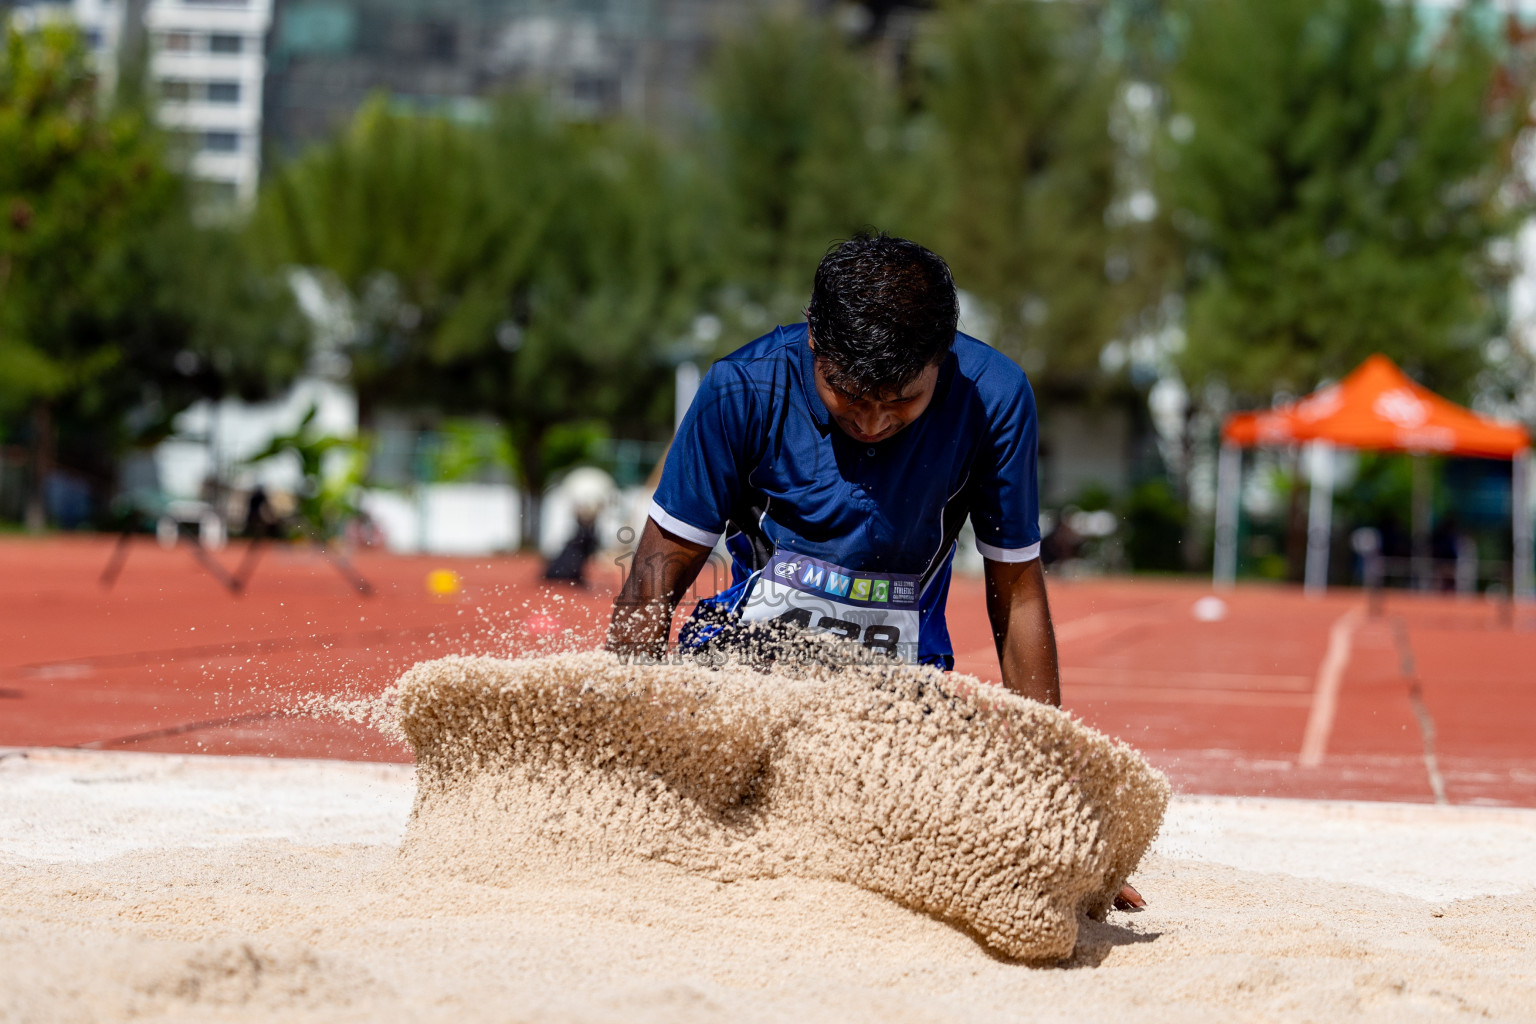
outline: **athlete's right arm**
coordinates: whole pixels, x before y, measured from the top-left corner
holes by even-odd
[[[624,655],[660,658],[665,656],[674,610],[705,564],[713,548],[683,539],[661,528],[654,519],[647,519],[627,578],[615,602],[606,646],[608,650]]]

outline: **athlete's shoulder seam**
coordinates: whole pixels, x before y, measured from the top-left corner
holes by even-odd
[[[973,379],[998,374],[1028,382],[1028,375],[1015,360],[984,342],[966,334],[958,334],[956,341],[956,355],[966,370],[979,371]]]

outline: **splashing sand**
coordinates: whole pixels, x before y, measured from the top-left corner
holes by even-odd
[[[798,671],[717,670],[690,665],[635,666],[596,651],[517,661],[454,657],[416,665],[398,683],[401,725],[417,756],[419,789],[403,852],[408,860],[489,881],[543,862],[660,861],[721,882],[788,876],[851,883],[966,930],[998,955],[1030,962],[1071,956],[1082,915],[1100,919],[1156,835],[1169,797],[1168,782],[1136,753],[1051,708],[966,678],[923,669],[862,665],[827,667],[798,660]]]

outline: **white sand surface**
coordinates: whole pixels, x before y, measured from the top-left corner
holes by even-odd
[[[1531,926],[1536,811],[1176,797],[1159,841],[1134,878],[1150,907],[1084,925],[1075,957],[1056,968],[1032,968],[998,961],[957,930],[849,885],[785,878],[723,884],[658,864],[598,874],[560,863],[535,866],[491,885],[404,869],[395,855],[411,809],[412,769],[400,766],[136,754],[0,750],[0,1021],[376,1021],[1095,1021],[1536,1020],[1536,947]]]

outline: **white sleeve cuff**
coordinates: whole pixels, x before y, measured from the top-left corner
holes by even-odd
[[[978,539],[976,543],[977,550],[987,559],[998,562],[1007,563],[1022,563],[1032,561],[1039,557],[1041,546],[1039,542],[1020,548],[1003,548],[990,545],[983,542]]]
[[[649,511],[649,517],[669,533],[696,544],[713,547],[721,536],[721,532],[711,532],[692,525],[671,515],[653,499]]]

